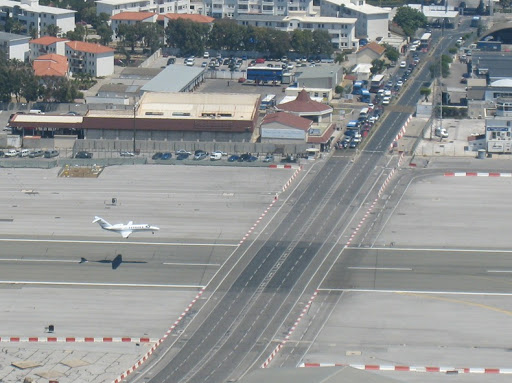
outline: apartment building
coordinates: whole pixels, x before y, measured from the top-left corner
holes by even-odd
[[[357,21],[355,25],[355,34],[357,38],[362,39],[364,38],[372,41],[389,36],[388,35],[389,16],[390,10],[368,4],[363,0],[320,0],[320,15],[325,17],[350,18],[355,18]]]
[[[114,74],[114,49],[98,44],[89,43],[80,41],[68,41],[66,44],[65,54],[68,59],[69,69],[72,74],[81,73],[88,73],[95,77],[108,76]]]
[[[117,33],[119,26],[123,24],[128,25],[134,25],[138,23],[144,22],[149,23],[155,23],[157,20],[157,14],[152,12],[122,12],[114,15],[110,17],[111,22],[111,26],[113,33],[113,39],[116,40],[117,38]]]
[[[29,40],[30,54],[30,60],[32,61],[37,58],[43,55],[52,54],[57,54],[63,56],[65,55],[65,43],[69,41],[68,39],[61,38],[50,36],[44,36],[37,39]]]
[[[112,17],[117,14],[123,12],[151,12],[159,14],[172,13],[181,13],[185,14],[189,13],[190,5],[190,0],[139,0],[135,1],[131,0],[97,0],[96,3],[97,8],[96,9],[97,15],[105,13]]]
[[[237,22],[241,25],[249,26],[249,25],[262,27],[273,28],[284,31],[290,32],[296,29],[313,31],[316,30],[324,30],[328,32],[331,37],[331,41],[335,49],[358,49],[359,45],[358,40],[355,36],[355,24],[357,20],[353,18],[320,17],[301,15],[276,16],[256,15],[241,15],[237,17]]]
[[[76,11],[72,10],[40,5],[38,0],[21,0],[21,2],[9,0],[0,0],[0,24],[4,24],[9,17],[20,22],[23,27],[22,33],[28,35],[34,30],[37,36],[45,35],[46,28],[50,25],[55,25],[59,27],[62,35],[75,29],[75,15]]]
[[[23,62],[28,59],[29,51],[29,43],[30,37],[22,35],[9,33],[5,32],[0,32],[0,49],[5,55],[6,59],[16,59]]]

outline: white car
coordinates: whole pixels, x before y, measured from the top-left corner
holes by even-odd
[[[17,150],[13,149],[10,149],[8,150],[4,153],[5,158],[6,157],[15,157],[19,155],[19,152]]]
[[[127,157],[132,157],[136,155],[132,152],[126,151],[122,151],[121,153],[120,151],[120,156]]]
[[[210,56],[208,51],[205,51],[203,55],[203,58],[209,58]]]
[[[400,68],[406,68],[407,66],[407,65],[406,61],[401,61],[400,64]]]
[[[388,96],[387,96],[383,98],[382,103],[384,105],[389,105],[389,104],[391,100],[392,99]]]
[[[373,103],[369,103],[368,105],[368,109],[371,110],[373,110],[375,106],[374,105]]]
[[[400,80],[398,82],[397,80],[396,86],[400,88],[403,86],[403,82],[404,81]]]
[[[384,97],[391,97],[392,93],[391,94],[391,90],[387,89],[385,90],[384,91]]]

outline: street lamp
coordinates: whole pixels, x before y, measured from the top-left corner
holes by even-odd
[[[133,152],[135,155],[136,151],[136,116],[137,110],[139,106],[139,102],[135,102],[133,109]]]

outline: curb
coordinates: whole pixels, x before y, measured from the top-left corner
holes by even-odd
[[[399,132],[393,140],[389,147],[389,150],[392,150],[397,142],[398,142],[398,140],[402,138],[406,131],[406,128],[409,123],[412,119],[412,115],[409,115],[408,119],[406,121],[402,127]]]
[[[512,173],[489,172],[446,172],[443,176],[460,177],[468,176],[475,177],[512,177]]]
[[[0,337],[0,342],[5,343],[28,343],[26,342],[35,343],[154,343],[158,341],[158,338],[154,338],[142,337],[138,338],[126,337]]]
[[[131,368],[127,370],[116,378],[112,383],[119,383],[126,378],[133,372],[141,366],[153,353],[164,340],[169,336],[184,317],[205,291],[205,288],[202,288],[191,302],[179,317],[174,323],[167,331],[165,335],[156,342],[147,353],[134,364]]]
[[[362,370],[389,371],[420,372],[426,373],[428,372],[435,373],[462,373],[467,374],[471,373],[478,374],[512,374],[512,368],[461,368],[442,366],[438,367],[428,366],[414,366],[392,365],[375,365],[353,364],[323,363],[302,363],[298,366],[301,368],[318,367],[350,367]]]
[[[278,168],[281,169],[297,169],[302,167],[298,165],[289,165],[291,164],[284,165],[272,164],[267,167],[274,169]]]

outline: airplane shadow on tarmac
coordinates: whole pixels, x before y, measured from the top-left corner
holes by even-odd
[[[103,260],[95,261],[90,261],[85,258],[82,257],[79,263],[95,262],[98,263],[110,264],[112,265],[112,269],[115,270],[123,263],[140,264],[144,264],[148,262],[142,261],[123,261],[122,256],[123,255],[119,254],[112,260],[106,260],[108,259]]]

